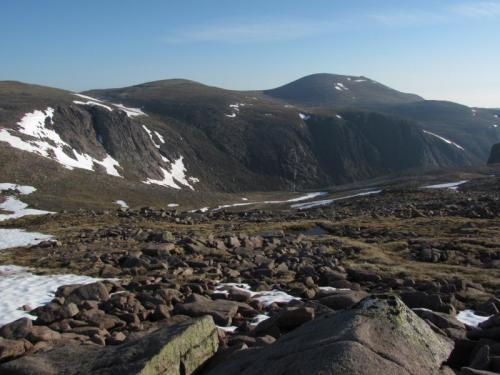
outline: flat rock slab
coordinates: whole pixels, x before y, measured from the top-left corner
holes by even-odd
[[[23,357],[4,364],[0,367],[0,374],[33,375],[54,375],[58,374],[73,375],[93,374],[98,375],[120,375],[124,374],[151,375],[190,375],[218,350],[218,339],[216,327],[210,315],[195,319],[188,319],[176,325],[160,329],[147,335],[129,340],[123,344],[116,346],[100,347],[84,345],[68,345],[43,353]]]
[[[250,349],[239,352],[209,372],[210,375],[228,374],[251,375],[294,374],[321,375],[334,374],[402,375],[407,374],[416,375],[439,374],[441,366],[448,358],[453,346],[451,341],[434,333],[430,327],[395,296],[367,297],[350,310],[323,315],[282,337],[273,344],[264,348]]]
[[[194,294],[190,303],[178,304],[175,307],[175,313],[186,315],[193,317],[208,315],[212,316],[216,324],[225,326],[231,324],[233,318],[236,314],[238,310],[238,304],[232,301],[222,300],[212,300],[203,296]]]

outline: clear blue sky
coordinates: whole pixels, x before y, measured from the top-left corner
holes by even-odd
[[[500,1],[460,0],[421,0],[417,1],[369,0],[350,1],[322,0],[313,1],[273,0],[232,1],[226,0],[135,0],[3,0],[0,13],[0,80],[17,80],[75,90],[123,86],[165,78],[186,78],[221,87],[235,89],[271,88],[311,73],[324,72],[367,76],[397,89],[422,95],[427,98],[449,99],[470,105],[500,107]]]

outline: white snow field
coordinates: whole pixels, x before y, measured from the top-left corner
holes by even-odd
[[[54,160],[68,169],[79,168],[94,171],[94,163],[104,167],[107,174],[119,177],[121,176],[117,169],[121,166],[115,159],[108,155],[102,160],[98,160],[87,154],[78,152],[62,139],[56,131],[52,129],[55,125],[53,119],[54,109],[48,106],[44,111],[38,110],[25,114],[21,120],[17,123],[18,127],[16,130],[4,128],[0,129],[0,141],[6,142],[12,147],[33,153]],[[18,133],[28,137],[23,139],[14,133]],[[50,128],[46,126],[47,121],[52,126]],[[70,154],[66,153],[70,149]]]
[[[36,308],[49,302],[53,299],[55,292],[59,286],[71,284],[85,284],[94,282],[100,280],[91,277],[67,274],[68,275],[36,275],[32,273],[26,268],[13,265],[0,266],[0,288],[2,295],[2,300],[0,304],[0,326],[20,318],[25,317],[35,319],[35,317],[22,310],[23,305],[32,308]]]
[[[28,246],[35,245],[43,241],[52,239],[53,236],[35,232],[28,232],[23,229],[6,229],[0,228],[0,250],[16,247]]]

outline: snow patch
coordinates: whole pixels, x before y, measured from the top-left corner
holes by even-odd
[[[342,119],[342,116],[338,114],[336,114],[336,118],[341,119]]]
[[[219,206],[213,210],[215,211],[226,208],[234,207],[245,206],[256,204],[279,204],[286,203],[295,202],[312,199],[318,196],[324,195],[327,193],[325,192],[312,192],[314,193],[309,193],[299,197],[286,200],[263,201],[250,202],[240,203],[228,204]]]
[[[18,191],[21,195],[28,195],[38,190],[34,187],[9,183],[0,183],[0,191],[14,190]]]
[[[13,213],[4,214],[0,214],[0,221],[3,221],[11,219],[19,218],[24,216],[33,215],[44,215],[52,213],[52,212],[41,210],[27,208],[29,205],[21,201],[15,197],[9,196],[4,202],[0,203],[0,210],[1,210]]]
[[[445,183],[438,184],[432,185],[424,186],[421,188],[432,189],[442,189],[449,188],[447,189],[457,190],[459,185],[461,185],[469,181],[467,180],[461,180],[461,181]]]
[[[305,121],[309,120],[311,116],[307,114],[301,113],[299,113],[299,117],[303,120]]]
[[[240,109],[240,105],[241,107],[245,106],[245,103],[236,103],[234,104],[229,104],[229,108],[232,110],[231,114],[227,114],[224,116],[231,118],[233,118],[237,116],[238,113],[239,115]]]
[[[464,149],[463,147],[456,143],[452,141],[434,133],[430,132],[426,130],[423,130],[423,132],[432,136],[436,137],[445,142],[456,147],[457,148],[463,151]]]
[[[168,206],[166,207],[177,207],[180,205],[175,203],[170,203],[166,205]]]
[[[180,184],[188,187],[192,190],[194,190],[193,186],[191,185],[186,174],[187,171],[184,165],[183,160],[183,156],[181,156],[171,164],[170,167],[170,171],[168,171],[164,168],[160,167],[164,177],[160,180],[149,178],[142,183],[149,184],[155,184],[167,187],[171,187],[177,189],[182,189],[178,184]],[[191,180],[191,183],[194,183],[200,181],[194,177],[195,180]],[[164,161],[168,162],[168,158],[162,157]]]
[[[17,123],[18,127],[17,132],[30,137],[30,140],[24,140],[19,137],[12,134],[13,130],[9,129],[0,129],[0,141],[9,143],[13,147],[25,151],[31,152],[56,161],[68,169],[79,168],[94,171],[94,164],[98,164],[102,166],[106,169],[106,173],[114,176],[121,177],[117,169],[121,165],[108,154],[102,161],[100,161],[87,154],[78,152],[67,143],[63,141],[57,132],[51,128],[47,127],[47,123],[54,127],[53,117],[54,113],[54,109],[49,107],[44,111],[36,110],[30,113],[25,114],[21,120]],[[68,156],[68,152],[73,156]]]
[[[114,203],[118,205],[122,208],[129,208],[128,204],[125,201],[121,200],[116,200]]]
[[[79,105],[98,106],[106,109],[111,112],[112,110],[112,108],[99,102],[91,100],[85,101],[87,102],[75,100],[74,99],[73,103]]]
[[[97,102],[104,102],[101,100],[96,98],[81,94],[77,93],[72,94],[74,95],[84,99]]]
[[[43,241],[49,240],[53,238],[53,236],[35,232],[28,232],[23,229],[4,229],[0,228],[0,250],[16,247],[23,247],[28,246],[35,245]]]
[[[349,91],[349,90],[343,83],[337,82],[339,83],[335,83],[335,89],[337,89],[339,91]]]
[[[240,283],[221,283],[216,286],[215,290],[219,292],[228,294],[228,290],[235,289],[243,290],[250,293],[251,298],[258,301],[262,303],[264,307],[268,307],[274,303],[288,303],[294,300],[300,300],[300,298],[291,295],[279,290],[275,290],[255,292],[251,290],[251,288],[248,284]]]
[[[471,310],[464,310],[460,312],[456,315],[456,319],[461,322],[467,325],[472,327],[476,327],[481,323],[489,319],[492,316],[483,316],[477,315]]]
[[[209,209],[209,207],[203,207],[199,209],[195,209],[188,212],[192,213],[201,212],[203,213],[208,211]]]
[[[381,192],[383,190],[375,190],[371,191],[363,192],[359,193],[345,196],[337,198],[327,199],[323,200],[319,200],[311,202],[296,204],[291,205],[291,208],[295,208],[301,210],[308,209],[321,206],[329,205],[332,203],[336,201],[348,199],[356,197],[372,195],[373,194],[377,194]]]
[[[154,146],[159,149],[160,149],[161,145],[165,143],[164,139],[159,133],[155,131],[153,133],[148,127],[147,129],[146,125],[142,125],[143,129],[145,130]],[[160,142],[160,144],[156,143],[155,138],[154,140],[154,135],[157,137]]]
[[[49,302],[54,298],[57,288],[63,285],[74,284],[87,284],[101,280],[86,276],[74,275],[70,274],[64,275],[36,275],[30,272],[27,268],[11,265],[0,266],[0,290],[2,290],[2,302],[0,305],[0,325],[6,324],[20,318],[25,317],[32,319],[37,319],[20,308],[25,305],[34,308],[41,306]]]
[[[139,116],[147,116],[147,114],[143,112],[140,108],[135,108],[127,107],[122,104],[114,103],[110,103],[112,104],[120,110],[126,113],[127,116],[131,118]]]

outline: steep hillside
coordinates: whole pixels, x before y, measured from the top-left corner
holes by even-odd
[[[500,142],[500,121],[499,119],[500,111],[477,108],[472,108],[451,102],[427,100],[413,103],[408,103],[379,107],[380,111],[412,119],[421,123],[423,128],[434,133],[451,140],[462,146],[471,156],[476,164],[482,164],[488,157],[491,146],[496,142]]]
[[[114,189],[123,193],[130,187],[133,201],[138,194],[157,194],[161,190],[180,193],[257,191],[311,189],[407,170],[469,165],[471,161],[467,152],[456,145],[424,132],[417,123],[387,115],[359,111],[303,110],[268,97],[210,87],[186,80],[170,80],[153,82],[127,88],[91,91],[83,94],[15,82],[0,82],[0,149],[4,162],[0,167],[0,173],[12,182],[42,185],[67,198],[75,191],[95,192],[95,185],[106,186],[106,199],[111,199]],[[57,180],[59,187],[51,189],[50,182]],[[26,166],[33,166],[33,171],[27,174]]]
[[[488,160],[488,164],[493,164],[500,163],[500,143],[499,143],[497,144],[496,144],[492,147],[490,155]]]
[[[300,79],[275,89],[264,91],[258,94],[279,99],[287,103],[319,110],[337,110],[345,108],[367,110],[391,114],[418,121],[421,127],[437,137],[457,144],[464,148],[470,161],[476,165],[484,164],[488,157],[491,146],[495,143],[500,141],[500,110],[472,108],[454,103],[442,101],[425,100],[417,95],[403,93],[390,88],[368,78],[327,74],[314,74]]]
[[[154,82],[127,88],[89,91],[85,94],[142,107],[147,112],[157,115],[166,123],[171,124],[181,133],[186,133],[185,139],[209,139],[211,144],[238,161],[245,168],[259,175],[274,177],[279,176],[281,188],[307,188],[359,179],[409,168],[420,168],[470,164],[467,154],[450,144],[422,132],[416,123],[400,120],[384,115],[371,115],[352,110],[353,115],[343,118],[341,113],[327,112],[320,115],[294,107],[266,97],[208,87],[189,81],[171,80]],[[397,163],[391,162],[394,143],[416,146],[418,153],[413,155],[413,148],[400,146],[401,152],[412,151]],[[335,168],[330,162],[332,152],[336,154]],[[327,124],[324,132],[318,124]],[[393,131],[400,128],[400,133]],[[367,135],[370,130],[373,134]]]

